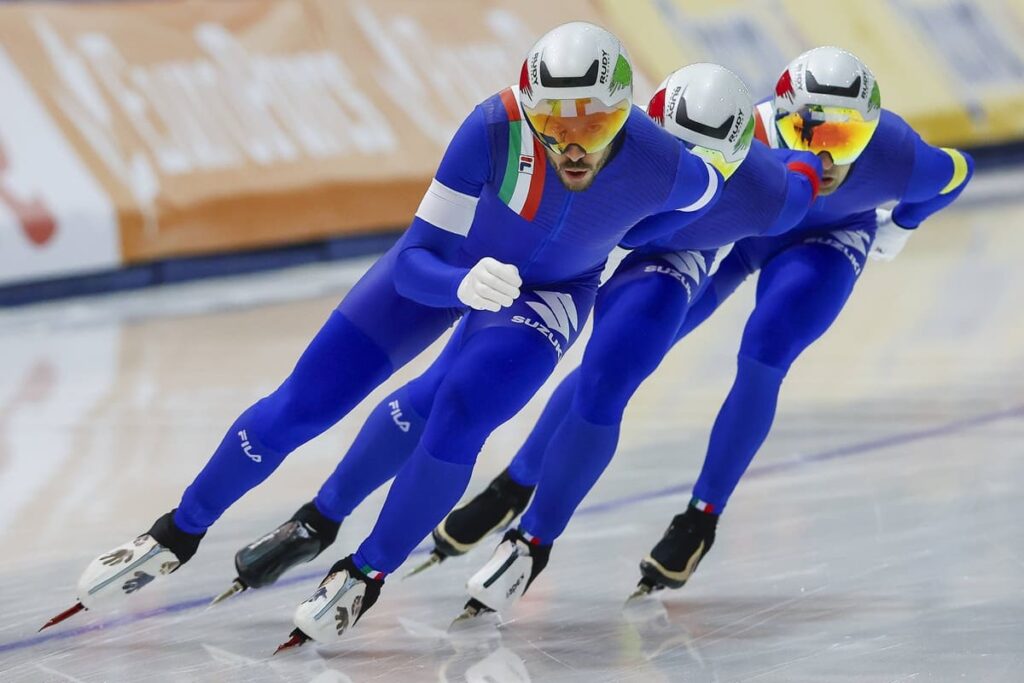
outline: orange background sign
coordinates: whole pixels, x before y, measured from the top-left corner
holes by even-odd
[[[452,133],[476,103],[516,80],[525,51],[549,27],[580,18],[606,24],[624,40],[635,61],[637,103],[643,104],[663,75],[687,62],[710,59],[735,69],[757,93],[766,94],[787,60],[809,45],[832,42],[863,53],[881,79],[884,104],[902,113],[932,142],[956,145],[1022,139],[1024,0],[865,0],[859,3],[806,3],[795,0],[486,0],[180,0],[173,2],[0,4],[0,285],[174,257],[264,247],[403,227],[408,223]],[[966,26],[956,20],[966,12],[973,18]]]

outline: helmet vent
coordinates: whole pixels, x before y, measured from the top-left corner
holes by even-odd
[[[850,86],[836,86],[819,84],[809,69],[806,73],[806,88],[809,93],[824,95],[852,98],[858,97],[861,89],[861,78],[859,75]]]
[[[722,125],[716,127],[701,123],[692,119],[688,116],[685,92],[680,97],[680,101],[677,107],[675,119],[678,124],[683,127],[697,133],[714,139],[725,140],[729,134],[735,121],[735,115],[730,115]]]
[[[539,69],[540,82],[543,87],[564,88],[570,88],[594,86],[597,82],[599,71],[599,62],[595,59],[590,67],[585,74],[581,76],[563,77],[555,77],[550,74],[546,64],[542,59]]]

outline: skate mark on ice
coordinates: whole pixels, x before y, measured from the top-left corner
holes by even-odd
[[[950,422],[934,427],[895,434],[890,436],[819,452],[776,463],[751,467],[746,474],[746,478],[765,476],[798,469],[810,464],[866,454],[879,450],[957,433],[1006,419],[1024,417],[1024,405],[1018,405],[1010,408]],[[212,597],[207,595],[152,609],[108,619],[82,627],[1,643],[0,653],[22,650],[47,642],[73,638],[83,634],[134,624],[158,616],[206,607]],[[654,499],[687,492],[696,484],[693,480],[676,485],[619,498],[581,508],[576,515],[599,514],[647,502]],[[298,574],[281,580],[260,590],[264,592],[316,579],[322,574],[318,571]],[[429,554],[429,545],[415,550],[411,556]]]

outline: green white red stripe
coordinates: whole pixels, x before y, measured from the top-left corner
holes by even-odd
[[[384,572],[378,571],[374,569],[369,565],[365,563],[360,569],[362,573],[370,579],[383,581],[386,575]]]
[[[711,514],[715,514],[716,510],[713,504],[695,497],[691,497],[690,506],[695,508],[702,512]]]
[[[499,192],[499,198],[514,211],[527,220],[534,220],[542,197],[546,170],[546,159],[543,147],[533,134],[528,123],[522,115],[518,97],[512,89],[508,88],[501,92],[501,98],[509,118],[509,131],[508,152],[503,179]]]

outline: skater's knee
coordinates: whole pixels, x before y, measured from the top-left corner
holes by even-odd
[[[490,431],[484,421],[483,411],[473,410],[474,394],[460,385],[445,387],[438,395],[427,422],[422,441],[424,447],[436,458],[445,461],[466,464],[475,463],[476,456]]]
[[[787,372],[794,361],[819,335],[796,317],[760,317],[755,314],[751,318],[743,334],[739,355],[756,361],[762,364]]]
[[[286,381],[283,385],[274,392],[256,403],[253,407],[251,425],[246,426],[250,434],[275,450],[289,452],[311,438],[317,435],[333,424],[334,416],[330,406],[299,390]]]
[[[609,363],[595,364],[591,367],[581,366],[578,386],[574,399],[574,406],[585,419],[596,424],[611,424],[619,422],[627,404],[643,380],[653,368],[644,363],[635,363],[621,358],[618,363]]]
[[[754,361],[761,365],[770,367],[786,373],[803,348],[786,340],[753,338],[749,340],[745,339],[739,353],[740,359],[746,359]]]

